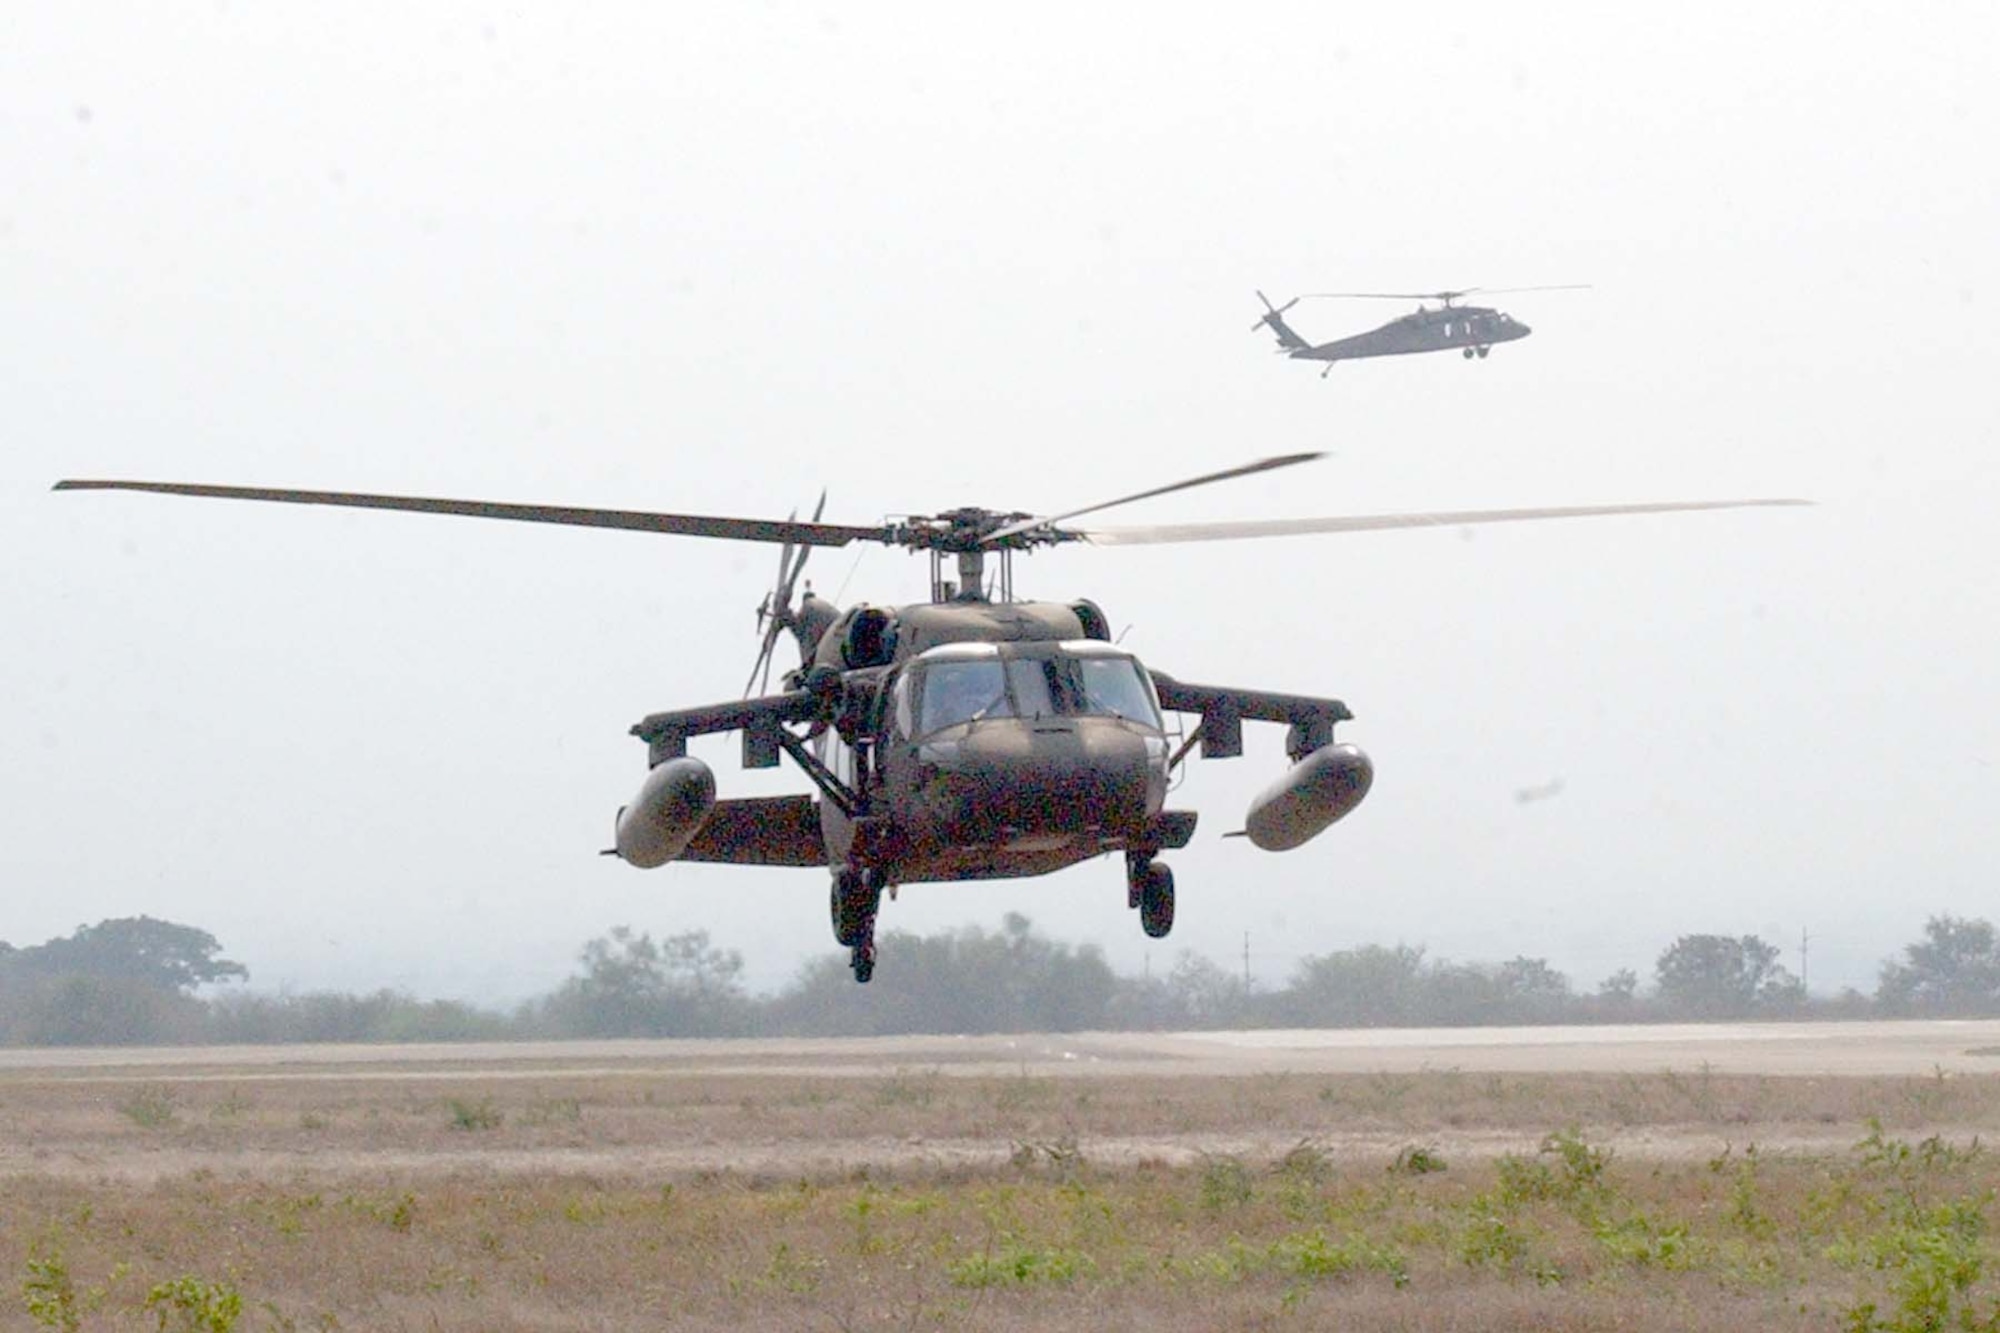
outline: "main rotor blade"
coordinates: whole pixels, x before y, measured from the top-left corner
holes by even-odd
[[[1508,288],[1483,288],[1471,289],[1485,295],[1495,295],[1534,292],[1593,289],[1594,284],[1558,284]]]
[[[1494,288],[1478,287],[1445,291],[1417,293],[1413,292],[1322,292],[1305,294],[1312,299],[1401,299],[1455,301],[1474,294],[1493,295],[1533,292],[1592,289],[1593,284],[1558,284],[1507,288]]]
[[[1773,499],[1667,502],[1497,510],[1482,510],[1178,524],[1079,530],[1077,534],[1096,545],[1160,544],[1431,527],[1452,527],[1506,522],[1769,506],[1796,506],[1813,504],[1806,499]]]
[[[1322,452],[1306,452],[1262,459],[1240,466],[1172,483],[1053,516],[1027,519],[1003,526],[984,538],[982,544],[989,544],[1027,530],[1053,525],[1067,519],[1101,511],[1105,509],[1199,486],[1320,459],[1326,455]]]
[[[890,540],[885,528],[726,517],[690,515],[371,494],[116,480],[70,480],[56,482],[55,490],[120,490],[202,497],[420,512],[550,524],[631,530],[722,539],[837,546],[860,540]]]
[[[1411,300],[1454,300],[1482,289],[1476,288],[1445,292],[1327,292],[1307,293],[1302,299],[1388,299]]]

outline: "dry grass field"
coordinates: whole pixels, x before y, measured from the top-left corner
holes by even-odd
[[[1203,1062],[1171,1038],[831,1044],[819,1064],[801,1043],[680,1043],[500,1050],[8,1054],[0,1063],[0,1327],[109,1329],[1148,1328],[1947,1328],[1995,1326],[2000,1283],[1987,1277],[1999,1166],[1979,1143],[2000,1128],[2000,1091],[1985,1033],[1965,1030],[1952,1061],[1918,1072],[1773,1075],[1720,1070],[1721,1061],[1640,1073],[1609,1057],[1535,1073],[1452,1064],[1374,1070],[1246,1043],[1255,1056]]]

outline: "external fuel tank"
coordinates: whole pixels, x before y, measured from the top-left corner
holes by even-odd
[[[1367,794],[1373,778],[1372,763],[1364,752],[1351,744],[1334,744],[1312,751],[1252,801],[1246,819],[1246,834],[1255,845],[1266,851],[1286,851],[1304,844],[1352,810]]]
[[[716,802],[716,785],[712,770],[702,760],[684,756],[668,760],[652,768],[634,801],[619,811],[616,822],[616,851],[621,858],[635,867],[653,869],[679,856],[696,835]]]

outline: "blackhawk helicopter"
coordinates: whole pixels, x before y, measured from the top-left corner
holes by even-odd
[[[1427,293],[1308,293],[1276,307],[1260,290],[1256,294],[1267,309],[1251,330],[1269,328],[1278,339],[1278,351],[1289,358],[1325,362],[1322,379],[1336,361],[1459,349],[1464,359],[1485,358],[1494,345],[1527,337],[1533,330],[1498,308],[1457,305],[1464,297],[1481,292],[1502,293],[1586,289],[1587,284],[1500,289],[1474,288]],[[1370,331],[1319,344],[1309,343],[1285,322],[1282,315],[1303,299],[1350,299],[1403,299],[1420,301],[1416,310]],[[1434,308],[1421,303],[1429,300],[1441,303]]]
[[[1370,789],[1373,764],[1359,747],[1334,741],[1334,726],[1353,716],[1338,699],[1185,681],[1148,668],[1112,640],[1108,618],[1092,601],[1017,601],[1012,570],[1015,553],[1064,544],[1150,544],[1800,503],[1786,500],[1725,500],[1086,528],[1068,521],[1117,505],[1321,457],[1305,453],[1269,458],[1049,517],[968,507],[870,525],[667,514],[384,495],[115,480],[62,480],[56,490],[109,490],[396,510],[643,531],[780,544],[778,581],[759,612],[764,634],[743,699],[646,715],[630,730],[647,745],[648,773],[636,797],[615,816],[612,854],[641,869],[682,861],[831,869],[831,924],[859,982],[873,975],[878,905],[902,883],[1039,876],[1109,852],[1124,856],[1130,905],[1149,937],[1166,937],[1175,919],[1175,879],[1159,854],[1189,844],[1197,814],[1165,807],[1170,774],[1198,744],[1204,760],[1240,756],[1244,721],[1283,724],[1291,767],[1250,802],[1242,831],[1261,850],[1293,850],[1353,811]],[[792,599],[811,550],[869,540],[926,554],[931,568],[928,603],[838,608],[807,591]],[[691,736],[738,731],[744,768],[772,768],[788,756],[809,778],[816,794],[719,799],[711,767],[686,751]],[[796,638],[801,664],[769,692],[772,653],[782,630]],[[1164,714],[1196,719],[1176,745]]]

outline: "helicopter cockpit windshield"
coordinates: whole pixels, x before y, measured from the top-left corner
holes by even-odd
[[[961,649],[928,661],[920,659],[914,666],[914,718],[909,719],[909,734],[926,735],[947,727],[989,719],[1099,716],[1119,718],[1157,729],[1161,720],[1152,688],[1136,659],[1096,643],[1048,645],[1055,650],[1003,655],[996,647],[974,656]]]
[[[1107,715],[1158,726],[1160,717],[1150,686],[1142,675],[1137,662],[1129,657],[1092,654],[1069,659],[1075,668],[1078,708],[1074,711],[1090,715]]]

